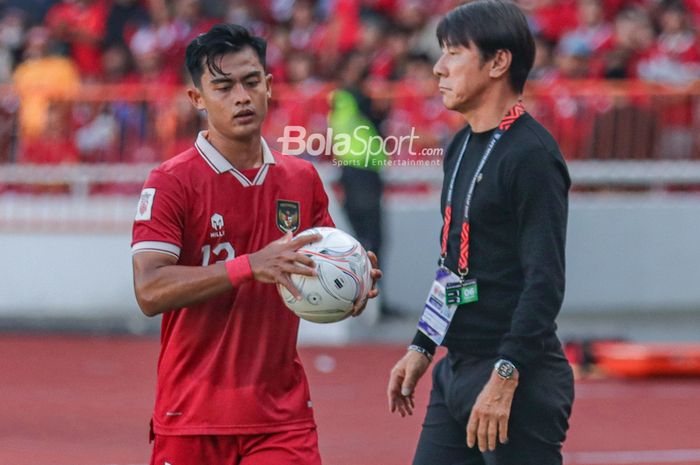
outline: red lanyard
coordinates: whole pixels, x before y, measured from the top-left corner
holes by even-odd
[[[461,231],[458,266],[458,273],[463,279],[468,274],[470,231],[469,215],[471,203],[478,178],[482,171],[495,145],[501,137],[525,111],[523,104],[519,102],[510,109],[492,136],[472,178],[464,203],[464,215]],[[452,210],[452,202],[454,187],[459,169],[469,141],[471,137],[471,129],[469,129],[466,138],[452,174],[448,188],[441,240],[441,248],[440,267],[444,266],[444,262],[447,255],[447,246]]]

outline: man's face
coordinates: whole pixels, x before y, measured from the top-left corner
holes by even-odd
[[[439,88],[445,107],[451,110],[462,112],[478,105],[482,94],[489,84],[490,80],[489,70],[491,61],[482,62],[479,51],[473,43],[469,48],[461,45],[443,45],[442,54],[433,68],[433,72],[439,79]]]
[[[255,51],[249,46],[240,51],[229,53],[217,59],[217,63],[224,74],[213,74],[205,64],[201,82],[201,88],[190,88],[188,94],[195,107],[200,110],[206,110],[209,126],[227,138],[239,140],[245,140],[259,136],[262,123],[267,113],[269,100],[271,96],[271,74],[265,75],[265,71]]]

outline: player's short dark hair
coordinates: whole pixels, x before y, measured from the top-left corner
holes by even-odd
[[[205,64],[212,74],[224,74],[217,62],[224,54],[239,52],[246,47],[252,48],[257,55],[264,69],[266,65],[266,42],[263,38],[252,35],[245,27],[233,24],[216,24],[208,32],[201,34],[191,41],[186,50],[185,59],[186,66],[195,85],[200,88]]]
[[[512,89],[517,92],[521,93],[534,62],[535,54],[535,46],[533,37],[524,14],[516,5],[508,1],[494,0],[477,0],[458,7],[449,12],[440,22],[437,28],[437,37],[441,46],[450,45],[461,45],[468,48],[473,44],[478,48],[483,63],[493,58],[498,50],[509,50],[512,55],[509,78]]]

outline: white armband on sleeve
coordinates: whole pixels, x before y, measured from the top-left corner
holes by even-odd
[[[173,244],[165,242],[153,241],[145,241],[136,243],[132,247],[132,255],[142,252],[156,252],[163,253],[179,258],[181,249],[177,246]]]

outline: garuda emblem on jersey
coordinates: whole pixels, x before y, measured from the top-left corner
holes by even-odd
[[[283,200],[277,200],[277,209],[276,214],[277,220],[276,222],[279,229],[284,233],[291,232],[293,233],[297,231],[299,227],[299,202]]]

